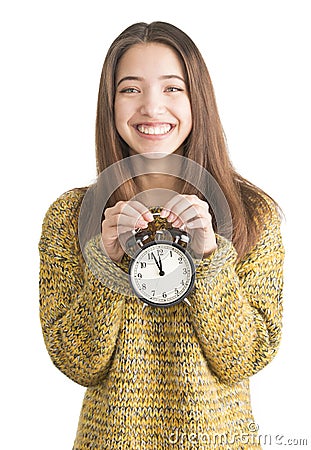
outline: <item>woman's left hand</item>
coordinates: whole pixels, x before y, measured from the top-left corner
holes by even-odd
[[[166,218],[171,223],[173,227],[181,228],[185,229],[192,236],[191,247],[195,254],[199,255],[201,257],[206,257],[217,248],[216,238],[212,224],[212,217],[209,211],[209,206],[207,202],[199,199],[196,195],[187,195],[177,194],[166,203],[161,212],[161,217]]]

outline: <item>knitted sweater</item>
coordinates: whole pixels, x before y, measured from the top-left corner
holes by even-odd
[[[282,307],[282,269],[284,253],[280,233],[280,221],[274,206],[266,217],[264,230],[258,242],[242,261],[237,262],[237,254],[231,242],[217,235],[218,249],[198,265],[194,292],[188,298],[191,304],[182,303],[166,308],[145,307],[132,293],[131,289],[117,276],[116,265],[103,254],[97,237],[91,240],[88,251],[96,262],[97,268],[90,270],[81,253],[78,237],[78,221],[81,204],[87,189],[83,188],[66,192],[52,204],[45,217],[39,246],[40,256],[40,315],[45,343],[53,363],[68,377],[87,388],[85,394],[73,449],[129,450],[200,449],[260,449],[254,428],[254,420],[251,409],[248,378],[270,362],[280,343]],[[96,270],[108,276],[105,283],[96,276]]]

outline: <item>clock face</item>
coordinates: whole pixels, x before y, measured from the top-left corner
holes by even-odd
[[[177,244],[167,241],[157,241],[145,245],[136,255],[132,260],[129,269],[130,281],[134,291],[137,296],[146,303],[157,306],[169,306],[177,303],[184,299],[193,287],[195,275],[195,268],[191,257],[184,248]]]

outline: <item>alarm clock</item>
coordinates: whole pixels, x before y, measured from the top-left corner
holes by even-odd
[[[187,297],[193,289],[195,280],[195,265],[191,256],[187,248],[191,240],[191,236],[186,232],[180,229],[174,228],[169,229],[151,230],[134,230],[133,235],[128,241],[126,246],[131,258],[129,265],[129,281],[135,295],[143,302],[148,305],[160,307],[166,307],[178,304],[182,301],[189,303]]]

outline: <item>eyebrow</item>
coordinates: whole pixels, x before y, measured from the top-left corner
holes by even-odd
[[[143,81],[144,79],[143,77],[133,76],[127,76],[118,81],[117,86],[118,86],[124,81]],[[175,78],[180,80],[185,83],[185,79],[178,75],[171,74],[169,75],[163,75],[158,78],[161,80],[163,80]]]

